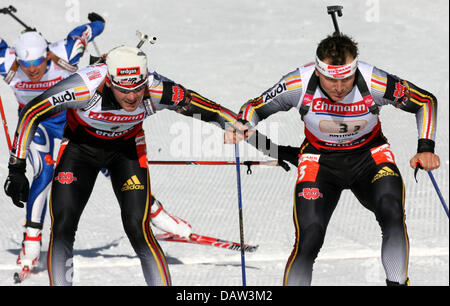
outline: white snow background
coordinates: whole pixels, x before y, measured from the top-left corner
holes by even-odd
[[[122,44],[133,45],[137,43],[136,30],[158,37],[155,45],[145,44],[142,48],[148,55],[150,66],[160,73],[235,111],[246,101],[257,96],[277,82],[281,76],[314,59],[317,43],[334,29],[326,5],[344,5],[343,17],[338,19],[341,30],[359,41],[360,59],[406,79],[435,94],[439,102],[438,126],[436,150],[441,159],[441,167],[433,172],[445,200],[449,201],[449,64],[449,2],[445,0],[369,0],[365,1],[231,0],[173,0],[129,1],[83,0],[11,1],[0,0],[0,8],[12,4],[18,9],[17,16],[38,30],[51,42],[64,38],[77,25],[87,22],[88,12],[97,12],[106,19],[105,32],[95,40],[102,53]],[[413,286],[449,286],[449,221],[427,174],[420,171],[417,184],[408,162],[417,149],[417,133],[414,115],[386,106],[381,111],[382,128],[390,143],[406,185],[406,220],[410,241],[409,277]],[[251,176],[242,168],[243,211],[246,243],[260,245],[257,252],[246,255],[248,286],[281,286],[285,265],[293,246],[294,230],[292,215],[296,169],[286,172],[280,168],[254,166]],[[152,190],[170,212],[190,222],[195,232],[228,240],[240,241],[235,166],[151,166]],[[123,231],[119,209],[108,180],[100,175],[80,222],[75,244],[74,285],[145,285],[140,265]],[[334,285],[385,286],[385,277],[381,262],[381,232],[373,214],[363,208],[350,192],[344,192],[329,225],[325,242],[314,267],[313,285]],[[234,146],[223,145],[222,132],[216,127],[210,128],[173,112],[163,111],[145,121],[149,160],[233,160]],[[174,286],[241,286],[240,252],[211,247],[161,241],[169,266]],[[25,210],[16,208],[2,190],[0,194],[0,286],[13,285],[13,274],[17,269],[15,262],[21,243]],[[303,140],[303,125],[297,112],[292,110],[286,113],[278,113],[260,125],[260,129],[279,143],[299,146]],[[48,285],[46,262],[50,223],[48,215],[44,227],[41,264],[37,272],[22,285]],[[17,123],[17,105],[11,90],[1,81],[0,90],[11,136]],[[0,15],[0,36],[12,45],[23,28],[9,16]],[[8,150],[2,128],[0,139],[0,179],[2,186],[7,174]],[[261,160],[266,158],[242,143],[241,159]],[[176,148],[182,138],[192,145],[182,156]],[[89,53],[97,55],[91,44],[80,66],[87,65]]]

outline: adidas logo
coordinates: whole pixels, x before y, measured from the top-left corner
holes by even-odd
[[[395,172],[390,168],[387,166],[384,167],[378,171],[378,172],[374,177],[371,182],[372,183],[373,183],[377,180],[383,177],[388,176],[399,176],[399,174]]]
[[[121,191],[136,190],[143,190],[144,188],[144,187],[139,180],[136,175],[134,175],[124,183],[122,189],[121,187]]]

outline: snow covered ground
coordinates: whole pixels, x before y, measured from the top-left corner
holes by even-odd
[[[12,4],[18,9],[17,16],[38,29],[50,41],[61,39],[74,27],[87,21],[87,14],[94,10],[107,20],[105,32],[95,41],[103,53],[120,44],[136,45],[136,30],[156,36],[157,44],[143,46],[149,57],[150,65],[158,72],[236,111],[246,100],[255,97],[278,81],[282,75],[311,60],[318,42],[334,30],[325,6],[337,4],[344,5],[344,17],[339,19],[340,30],[353,36],[359,43],[361,59],[407,79],[435,94],[439,101],[438,128],[436,151],[440,156],[442,166],[433,172],[445,199],[449,201],[449,69],[448,65],[449,37],[449,2],[445,0],[426,1],[420,0],[314,1],[282,0],[200,0],[178,1],[172,0],[130,1],[82,0],[10,1],[0,0],[0,8]],[[408,162],[415,152],[417,135],[414,116],[386,106],[381,113],[383,129],[390,142],[406,186],[406,217],[411,247],[409,273],[412,285],[449,286],[449,224],[433,186],[425,173],[420,173],[416,184]],[[252,175],[242,174],[245,238],[248,243],[260,245],[258,251],[247,255],[247,285],[281,285],[284,267],[293,245],[292,196],[297,171],[286,172],[279,168],[254,166]],[[151,166],[152,190],[168,210],[190,222],[197,233],[239,242],[239,233],[235,168],[231,166]],[[141,269],[122,228],[118,206],[108,181],[100,176],[80,223],[75,246],[75,285],[144,285]],[[380,259],[381,234],[374,216],[360,205],[350,192],[345,192],[331,220],[324,245],[315,265],[312,285],[384,285],[385,278]],[[150,160],[192,159],[233,160],[233,146],[221,145],[223,134],[216,128],[211,128],[170,112],[161,112],[145,122]],[[241,282],[240,252],[201,246],[161,242],[167,256],[174,285],[199,286],[239,286]],[[12,285],[16,258],[20,248],[25,211],[15,207],[2,191],[0,195],[0,286]],[[261,130],[282,144],[299,145],[303,139],[303,125],[297,112],[292,111],[275,115],[261,125]],[[17,122],[16,104],[9,88],[0,81],[0,90],[11,135]],[[50,224],[46,222],[44,231],[42,268],[22,285],[49,285],[45,266]],[[22,28],[8,16],[0,15],[1,27],[0,36],[12,45]],[[0,182],[4,182],[7,172],[8,151],[2,130],[0,138]],[[243,159],[265,159],[245,145],[241,145]],[[81,63],[88,64],[86,55]],[[177,150],[185,144],[184,151]],[[91,45],[89,51],[96,54]]]

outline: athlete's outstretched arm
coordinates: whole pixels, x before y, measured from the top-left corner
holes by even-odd
[[[60,82],[29,102],[20,113],[18,123],[15,133],[13,145],[11,152],[11,156],[20,159],[25,159],[30,144],[37,127],[41,121],[69,108],[82,108],[89,100],[89,95],[84,95],[79,98],[79,93],[88,90],[82,78],[78,74],[74,74]]]
[[[219,124],[222,129],[226,128],[228,124],[234,125],[237,119],[237,114],[236,114],[227,108],[204,97],[196,92],[191,90],[187,90],[187,91],[190,100],[185,102],[187,103],[180,109],[179,113],[199,119],[206,122],[214,122]]]
[[[70,32],[67,36],[65,43],[65,48],[67,55],[68,62],[72,65],[77,65],[84,53],[89,42],[90,42],[103,32],[105,25],[104,19],[97,15],[98,17],[91,22],[77,27]]]

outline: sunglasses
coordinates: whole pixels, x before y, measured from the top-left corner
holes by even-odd
[[[34,60],[28,61],[21,60],[19,59],[18,61],[20,65],[25,67],[28,68],[32,66],[37,66],[41,64],[45,61],[46,58],[45,57],[41,57],[39,58]]]
[[[146,78],[143,82],[136,87],[135,87],[126,88],[119,86],[113,82],[111,82],[112,86],[117,90],[122,93],[125,94],[132,93],[130,92],[136,93],[140,92],[144,87],[145,89],[145,85],[147,85],[147,80]]]

